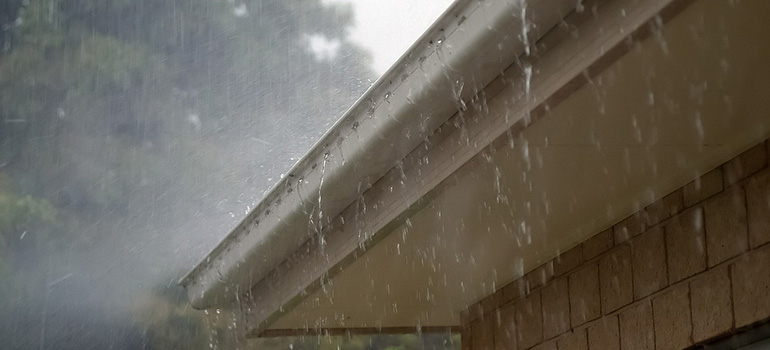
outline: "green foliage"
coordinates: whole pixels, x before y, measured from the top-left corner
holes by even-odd
[[[270,183],[266,177],[276,177],[363,92],[372,76],[367,54],[347,40],[347,28],[353,19],[350,6],[315,0],[248,0],[243,2],[202,0],[33,0],[8,2],[1,6],[22,17],[0,16],[4,49],[0,54],[0,169],[5,177],[0,186],[0,311],[11,301],[14,310],[40,310],[45,291],[67,295],[67,282],[51,287],[57,275],[108,281],[112,290],[103,293],[105,300],[88,300],[89,304],[110,305],[102,311],[128,309],[153,349],[247,348],[313,350],[458,350],[459,342],[446,335],[355,336],[276,338],[245,344],[236,339],[232,315],[225,312],[206,314],[189,308],[184,297],[168,291],[168,282],[192,261],[179,242],[214,241],[207,229],[227,230]],[[317,60],[308,49],[307,36],[316,34],[341,41],[339,52],[334,60]],[[35,345],[41,335],[38,328],[16,327],[9,335]],[[34,238],[19,239],[25,231],[34,232]],[[290,140],[291,147],[275,148]]]
[[[11,300],[18,300],[23,294],[22,284],[34,279],[19,280],[23,277],[15,274],[16,267],[14,263],[14,255],[19,253],[19,247],[18,242],[23,240],[28,231],[40,231],[56,223],[57,215],[56,210],[47,200],[26,195],[18,195],[12,191],[12,182],[0,172],[0,314],[10,305],[6,305]]]
[[[32,225],[39,226],[52,223],[56,220],[56,209],[45,199],[34,198],[28,195],[19,196],[9,192],[5,192],[2,188],[7,187],[8,180],[4,180],[0,174],[0,244],[2,244],[2,238],[13,232],[20,232]]]
[[[0,210],[3,214],[0,217],[0,231],[5,232],[19,228],[34,222],[52,222],[55,217],[55,210],[46,200],[36,199],[28,195],[20,197],[0,193]]]

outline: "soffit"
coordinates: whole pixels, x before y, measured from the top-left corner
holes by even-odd
[[[770,53],[770,42],[755,40],[749,33],[770,32],[770,24],[759,14],[768,13],[770,3],[745,1],[733,5],[719,0],[702,0],[694,3],[656,34],[636,45],[634,49],[518,134],[497,141],[493,147],[473,159],[451,178],[442,192],[372,248],[272,325],[269,329],[458,326],[460,312],[498,288],[725,161],[769,136],[770,70],[763,62]],[[517,93],[509,86],[487,104],[506,104]]]

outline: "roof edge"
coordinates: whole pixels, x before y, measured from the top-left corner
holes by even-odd
[[[178,282],[187,289],[189,299],[195,308],[204,308],[230,301],[247,290],[310,238],[323,232],[328,223],[348,206],[460,109],[464,102],[482,89],[575,7],[573,0],[544,3],[535,1],[487,2],[461,0],[454,3],[434,24],[342,117],[239,224],[191,271]],[[507,34],[525,32],[524,37]]]

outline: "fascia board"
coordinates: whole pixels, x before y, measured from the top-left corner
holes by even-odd
[[[518,1],[457,1],[408,51],[332,128],[291,170],[217,247],[189,273],[180,280],[193,306],[198,309],[225,305],[247,291],[309,239],[322,234],[330,222],[444,123],[459,109],[528,49],[527,45],[533,43],[562,20],[576,5],[575,0]]]
[[[493,143],[509,141],[506,133],[521,130],[537,120],[549,106],[555,105],[585,84],[590,84],[590,79],[610,65],[631,49],[634,42],[645,37],[695,0],[665,0],[657,1],[613,0],[603,2],[595,14],[586,14],[587,21],[579,26],[580,36],[574,39],[566,29],[545,38],[547,49],[542,56],[526,64],[537,73],[529,77],[513,64],[504,77],[510,84],[494,82],[485,89],[486,96],[503,95],[505,99],[490,99],[486,113],[459,127],[454,127],[452,119],[420,147],[411,152],[399,166],[394,168],[360,198],[361,205],[370,208],[363,212],[355,206],[347,207],[335,222],[337,227],[327,235],[323,251],[310,245],[295,258],[285,261],[252,288],[250,293],[239,305],[244,332],[249,336],[263,336],[273,322],[289,311],[324,282],[334,278],[335,274],[364,253],[413,212],[430,200],[433,191],[447,185],[453,174],[471,171],[475,166],[473,158]],[[388,188],[399,188],[395,193]]]

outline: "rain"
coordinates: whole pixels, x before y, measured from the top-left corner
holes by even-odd
[[[397,57],[377,57],[380,66],[374,67],[370,50],[384,50],[372,41],[375,33],[354,15],[360,6],[371,15],[370,5],[336,1],[137,1],[103,2],[99,1],[11,0],[0,3],[0,279],[0,349],[138,349],[279,348],[318,349],[323,342],[315,337],[247,345],[237,338],[232,318],[219,310],[204,312],[191,309],[177,281],[209,252],[345,111]],[[389,51],[404,51],[449,3],[410,5],[416,18],[402,38],[386,43]],[[424,347],[417,337],[356,339],[328,339],[323,348],[358,342],[383,349],[388,343]],[[424,340],[442,346],[445,337]]]
[[[741,347],[768,336],[770,264],[770,121],[767,117],[770,71],[761,64],[770,52],[770,40],[746,34],[770,29],[759,16],[770,7],[761,1],[675,0],[498,1],[244,0],[6,0],[0,4],[0,349],[177,349],[420,350],[567,349],[569,344],[593,350],[644,343],[648,348]]]

